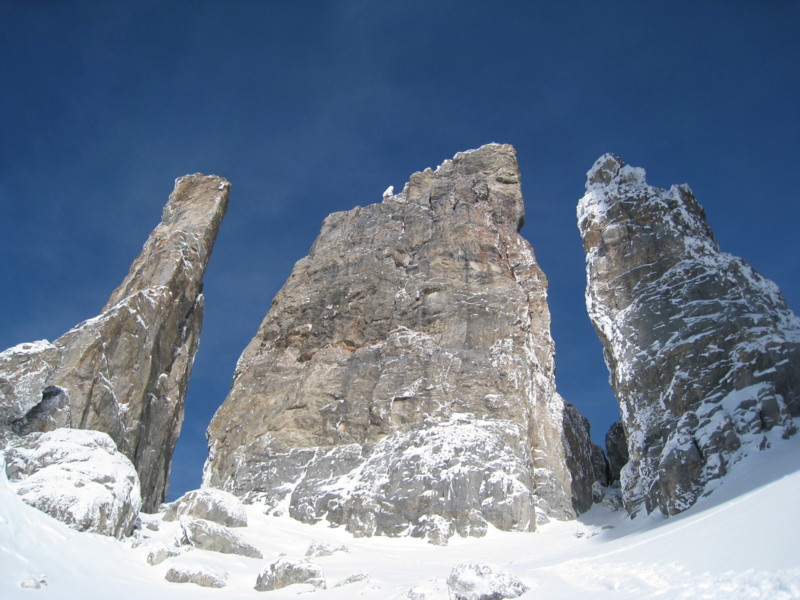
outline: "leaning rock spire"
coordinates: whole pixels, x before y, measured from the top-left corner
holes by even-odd
[[[153,511],[166,497],[172,453],[182,424],[185,393],[200,334],[203,310],[202,278],[228,204],[229,183],[222,178],[197,174],[179,178],[163,212],[161,223],[154,229],[123,283],[114,291],[99,317],[83,322],[51,344],[47,341],[19,345],[0,354],[0,426],[23,434],[63,427],[98,430],[109,434],[120,450],[133,462],[141,480],[144,511]]]

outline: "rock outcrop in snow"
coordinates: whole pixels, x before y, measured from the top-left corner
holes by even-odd
[[[328,216],[307,258],[300,260],[237,366],[231,391],[208,429],[210,455],[205,468],[204,485],[225,489],[250,500],[262,500],[272,507],[285,506],[293,517],[309,523],[325,518],[359,535],[416,535],[444,543],[451,534],[482,535],[489,523],[505,530],[533,530],[537,517],[569,518],[590,505],[598,448],[589,442],[585,424],[555,391],[545,278],[528,243],[518,233],[525,215],[514,148],[492,144],[457,155],[436,169],[413,174],[400,195],[385,194],[383,202]]]
[[[188,516],[208,520],[227,527],[245,527],[247,523],[247,517],[243,506],[237,497],[227,492],[211,488],[191,490],[174,502],[167,505],[164,512],[163,521],[173,521],[182,516]]]
[[[157,228],[151,234],[122,284],[114,291],[100,316],[81,323],[53,343],[44,341],[19,345],[0,354],[0,436],[51,430],[60,426],[106,431],[139,472],[145,510],[152,511],[165,499],[173,449],[183,420],[184,398],[201,328],[203,308],[202,279],[228,201],[229,183],[220,177],[197,175],[179,178]]]
[[[119,537],[130,534],[141,508],[141,501],[138,476],[131,462],[119,452],[107,434],[95,431],[60,428],[46,433],[34,433],[14,440],[5,451],[5,470],[12,488],[25,502],[80,531],[86,531]]]
[[[777,287],[736,257],[720,252],[702,210],[690,189],[683,184],[664,191],[647,185],[644,170],[625,165],[618,157],[608,154],[600,158],[588,173],[587,190],[578,207],[579,226],[587,255],[587,308],[604,346],[612,384],[619,403],[629,459],[621,474],[624,503],[630,512],[643,503],[648,512],[657,508],[669,515],[688,508],[699,496],[705,483],[721,476],[749,445],[761,443],[763,432],[779,426],[788,436],[797,429],[792,419],[800,415],[800,321],[788,308]]]

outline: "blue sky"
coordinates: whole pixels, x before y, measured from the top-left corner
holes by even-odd
[[[297,260],[306,254],[326,214],[378,201],[389,184],[399,190],[412,172],[435,166],[460,151],[494,141],[513,144],[518,152],[528,216],[524,232],[548,277],[559,392],[589,416],[597,441],[617,415],[600,346],[584,310],[584,258],[574,216],[588,168],[607,150],[648,171],[648,182],[662,187],[687,182],[694,189],[724,250],[742,257],[780,286],[793,309],[800,309],[800,209],[796,189],[800,135],[800,3],[791,0],[682,2],[408,1],[135,1],[1,0],[0,5],[0,273],[0,349],[34,339],[54,339],[79,322],[97,314],[156,224],[176,177],[193,172],[216,173],[232,181],[231,203],[206,275],[206,320],[186,405],[186,420],[173,465],[172,497],[198,484],[205,453],[204,429],[228,390],[235,362]]]

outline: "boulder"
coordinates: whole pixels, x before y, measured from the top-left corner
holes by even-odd
[[[147,563],[152,566],[158,565],[166,559],[180,555],[180,550],[176,547],[169,547],[162,542],[153,542],[147,545],[148,548]]]
[[[519,597],[530,588],[511,573],[485,564],[473,563],[463,563],[453,569],[447,579],[447,584],[455,600],[500,600]]]
[[[163,516],[163,521],[175,521],[181,516],[189,516],[207,520],[228,527],[245,527],[247,523],[247,517],[243,506],[237,497],[227,492],[211,488],[190,491],[174,502],[168,504]]]
[[[168,581],[178,583],[193,583],[202,587],[219,588],[226,587],[228,576],[227,572],[214,570],[201,566],[174,566],[169,568],[164,578]]]
[[[281,558],[263,569],[259,574],[254,589],[258,591],[268,591],[280,589],[295,584],[307,584],[319,589],[325,589],[326,585],[321,568],[310,561],[303,559],[299,560],[286,558]]]
[[[321,557],[330,556],[336,553],[349,553],[349,548],[344,545],[338,545],[314,540],[309,546],[305,554],[306,557]]]
[[[578,223],[587,257],[587,308],[603,345],[614,391],[620,406],[628,457],[620,475],[624,503],[629,512],[658,510],[669,515],[685,510],[703,494],[707,482],[725,475],[730,465],[762,444],[766,432],[775,428],[787,436],[795,432],[800,411],[800,320],[788,307],[777,286],[754,271],[745,261],[720,251],[703,211],[688,185],[678,185],[666,190],[647,185],[644,169],[629,166],[612,154],[602,156],[587,174],[586,193],[578,205]],[[616,451],[614,471],[622,460],[621,452]]]
[[[88,531],[118,537],[122,537],[131,533],[141,506],[138,476],[131,462],[117,450],[116,445],[106,433],[88,430],[57,429],[46,433],[32,433],[23,437],[14,437],[6,449],[6,473],[12,488],[28,504],[43,511],[79,531]]]
[[[242,539],[237,533],[226,527],[213,522],[193,517],[181,516],[180,523],[182,534],[181,543],[192,546],[198,549],[255,558],[262,558],[261,552],[256,548]]]

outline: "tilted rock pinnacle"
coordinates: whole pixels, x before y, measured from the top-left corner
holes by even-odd
[[[222,178],[197,174],[179,178],[163,212],[162,221],[153,231],[123,282],[114,292],[99,316],[82,323],[52,343],[21,344],[0,354],[0,426],[12,427],[19,434],[65,426],[106,432],[135,466],[141,480],[144,511],[153,511],[166,497],[172,452],[182,424],[185,393],[200,334],[203,310],[202,278],[228,204],[229,183]]]
[[[631,512],[643,504],[648,512],[657,508],[668,515],[680,512],[694,503],[708,481],[724,475],[729,465],[750,449],[767,442],[763,433],[778,426],[787,436],[797,429],[793,419],[800,415],[800,320],[790,311],[776,286],[755,272],[746,262],[720,251],[701,208],[688,186],[682,185],[665,190],[648,186],[643,169],[626,166],[618,157],[606,153],[587,174],[586,192],[578,205],[578,222],[587,256],[586,308],[602,341],[614,391],[620,405],[629,458],[621,473],[624,503]]]
[[[589,507],[597,448],[590,443],[586,421],[556,393],[545,278],[528,243],[518,233],[525,215],[515,154],[511,146],[494,144],[457,155],[436,169],[413,174],[401,193],[384,192],[383,202],[328,216],[308,256],[299,261],[238,363],[230,393],[208,429],[210,455],[204,471],[204,485],[223,488],[247,499],[259,499],[304,521],[328,520],[360,535],[410,533],[444,543],[451,534],[480,535],[490,523],[502,529],[531,530],[538,517],[568,518]]]

